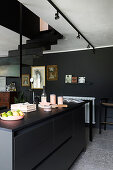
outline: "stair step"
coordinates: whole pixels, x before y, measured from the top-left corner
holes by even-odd
[[[40,48],[35,48],[33,49],[34,48],[30,49],[22,50],[22,54],[23,56],[26,55],[37,55],[38,53],[39,56],[42,55],[42,49]],[[18,50],[12,50],[8,52],[8,56],[19,56],[20,55],[20,51]]]
[[[29,40],[27,40],[27,44],[38,43],[39,43],[46,44],[44,43],[48,44],[53,45],[57,44],[57,39],[58,39],[56,35],[54,36],[50,36],[47,38],[41,38]]]
[[[62,39],[63,37],[63,35],[58,32],[54,29],[50,29],[52,30],[48,30],[39,32],[35,38],[38,39],[43,38],[48,39],[48,38],[53,36],[57,36],[57,39]]]
[[[23,44],[22,47],[23,50],[28,49],[30,49],[39,48],[39,47],[43,50],[50,50],[51,49],[51,45],[50,44],[46,44],[45,42],[45,45],[40,43],[39,44],[35,43],[33,44]],[[20,45],[19,44],[18,49],[20,49]]]
[[[40,32],[35,38],[36,39],[28,40],[27,39],[27,44],[23,44],[22,47],[22,55],[23,57],[27,56],[27,57],[31,56],[30,57],[34,56],[34,57],[38,56],[42,56],[43,51],[45,50],[49,50],[51,49],[51,45],[53,45],[57,44],[57,40],[63,38],[63,36],[55,30],[53,29],[49,30],[48,30]],[[8,52],[8,56],[11,57],[18,57],[20,54],[20,44],[18,47],[18,50],[12,50]]]

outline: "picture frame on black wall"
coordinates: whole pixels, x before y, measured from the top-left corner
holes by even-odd
[[[72,75],[65,75],[65,83],[72,83]]]
[[[48,65],[47,68],[47,80],[50,81],[54,81],[58,80],[58,66],[56,65]]]
[[[78,83],[85,83],[86,81],[86,77],[78,77]]]
[[[77,84],[77,77],[73,76],[72,77],[72,82],[73,84]]]
[[[23,87],[30,86],[30,75],[28,74],[22,74],[22,85]]]
[[[45,66],[32,66],[31,69],[31,77],[33,80],[32,85],[31,83],[31,88],[34,89],[43,89],[43,86],[45,86]]]

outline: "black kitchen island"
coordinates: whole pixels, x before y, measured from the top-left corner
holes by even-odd
[[[39,107],[37,111],[26,113],[24,119],[16,121],[6,121],[0,120],[0,170],[67,170],[69,168],[80,153],[86,147],[85,138],[85,113],[84,102],[77,104],[72,104],[67,108],[62,108],[52,109],[52,112],[45,112]]]

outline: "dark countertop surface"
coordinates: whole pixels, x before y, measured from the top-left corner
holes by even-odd
[[[53,111],[49,112],[45,112],[42,108],[38,108],[36,111],[25,113],[25,115],[23,119],[15,121],[11,121],[1,120],[0,118],[0,129],[5,130],[14,131],[14,132],[22,129],[29,126],[36,124],[51,118],[59,115],[60,114],[64,113],[66,111],[82,106],[84,103],[85,102],[81,103],[68,104],[68,107],[66,108],[56,108],[51,110]],[[4,110],[0,110],[0,113],[4,112],[2,111]]]

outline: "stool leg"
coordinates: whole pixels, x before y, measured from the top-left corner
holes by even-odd
[[[107,107],[105,107],[105,113],[104,122],[106,122],[107,117]],[[106,123],[104,125],[104,130],[106,130]]]
[[[100,105],[99,116],[99,134],[101,134],[101,117],[102,107]]]

